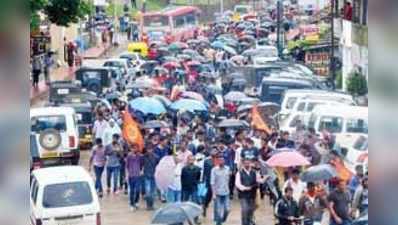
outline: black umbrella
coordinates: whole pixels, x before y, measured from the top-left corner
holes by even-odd
[[[199,217],[202,213],[202,209],[200,206],[193,203],[187,202],[183,202],[185,203],[177,203],[169,204],[162,208],[157,211],[154,216],[151,223],[154,224],[174,224],[183,223],[187,221],[190,225],[194,224],[194,218],[195,218]]]
[[[301,180],[305,182],[315,182],[325,180],[329,180],[333,178],[338,176],[337,172],[336,171],[331,165],[327,164],[322,164],[324,165],[319,165],[308,168],[301,176]]]
[[[246,121],[233,119],[226,119],[222,121],[218,124],[219,129],[220,128],[236,128],[249,127],[249,125]]]

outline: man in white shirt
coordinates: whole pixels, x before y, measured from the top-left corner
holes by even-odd
[[[283,189],[284,191],[289,185],[293,190],[293,197],[296,202],[299,202],[302,195],[306,190],[306,183],[302,182],[300,179],[300,171],[297,169],[296,169],[292,171],[292,173],[291,178],[285,182]]]
[[[108,120],[107,122],[102,115],[99,115],[97,120],[94,123],[93,129],[93,133],[95,137],[95,139],[102,139],[104,136],[106,130],[109,126]]]

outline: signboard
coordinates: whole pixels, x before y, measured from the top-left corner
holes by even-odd
[[[326,76],[330,75],[329,74],[330,56],[330,52],[326,51],[321,51],[319,52],[307,52],[305,56],[305,64],[309,66],[315,71],[317,75]]]

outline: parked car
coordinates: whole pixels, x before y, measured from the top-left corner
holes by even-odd
[[[33,108],[30,110],[31,134],[35,136],[37,143],[39,143],[38,147],[39,159],[37,162],[42,166],[46,166],[64,164],[71,164],[76,165],[79,163],[80,155],[80,151],[78,147],[79,143],[79,135],[78,126],[76,120],[76,113],[74,109],[69,107],[45,107],[41,108]]]
[[[57,104],[62,103],[65,101],[66,96],[74,94],[80,94],[82,91],[82,87],[80,82],[72,81],[55,81],[51,83],[49,87],[49,102],[53,104]]]
[[[283,98],[283,94],[286,90],[295,89],[315,89],[314,83],[307,80],[294,79],[288,78],[270,77],[266,77],[261,81],[261,86],[258,93],[261,100],[261,101],[266,102],[271,102],[279,104],[281,104]]]
[[[30,182],[30,225],[58,225],[62,224],[87,225],[96,225],[101,224],[100,206],[93,180],[88,172],[84,168],[77,166],[62,166],[49,168],[39,169],[32,172]]]
[[[131,63],[129,59],[123,58],[112,58],[106,60],[103,65],[105,67],[117,67],[121,69],[124,75],[128,77],[136,75],[135,74],[136,70],[135,66]]]

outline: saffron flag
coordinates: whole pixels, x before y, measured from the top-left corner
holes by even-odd
[[[331,163],[335,168],[338,175],[340,179],[347,181],[350,181],[353,175],[353,173],[346,167],[345,166],[343,161],[339,158],[335,160],[330,161],[332,162]]]
[[[140,151],[142,152],[144,148],[144,140],[142,135],[138,124],[131,116],[129,112],[124,112],[123,115],[123,129],[122,134],[123,132],[123,137],[127,142],[128,143],[132,145],[134,144],[138,146]]]
[[[254,129],[264,131],[269,134],[273,133],[267,124],[263,119],[258,110],[258,106],[256,105],[255,105],[252,110],[252,121],[251,125]]]

